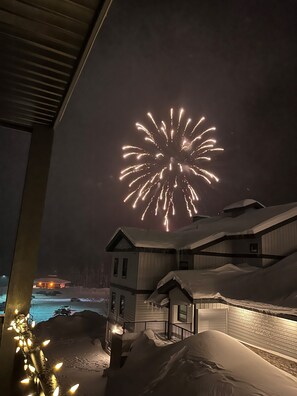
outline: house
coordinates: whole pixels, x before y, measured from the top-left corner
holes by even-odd
[[[245,342],[289,356],[297,359],[297,346],[293,342],[293,335],[297,328],[297,299],[295,288],[297,277],[297,258],[294,254],[297,250],[297,203],[266,207],[251,198],[226,206],[219,215],[213,217],[199,216],[194,218],[192,224],[174,232],[165,232],[124,227],[118,229],[107,246],[107,251],[112,253],[113,263],[110,292],[110,302],[106,338],[109,347],[112,333],[122,328],[132,331],[138,331],[148,327],[166,333],[170,336],[184,337],[208,329],[216,329],[227,333]],[[283,334],[284,328],[288,334],[286,343]],[[292,295],[291,300],[286,299],[287,293]]]
[[[58,278],[56,275],[48,275],[48,277],[40,278],[34,280],[34,284],[33,287],[36,288],[42,288],[51,289],[64,288],[70,285],[71,281],[70,281],[63,279]]]

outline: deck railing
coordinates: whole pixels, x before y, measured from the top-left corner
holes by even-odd
[[[194,332],[185,328],[181,326],[176,324],[172,324],[171,327],[171,334],[173,338],[177,338],[178,339],[183,340],[186,338],[195,334]]]
[[[123,325],[123,332],[139,332],[144,331],[149,329],[167,336],[168,334],[168,322],[166,321],[135,321],[133,322],[124,322]]]

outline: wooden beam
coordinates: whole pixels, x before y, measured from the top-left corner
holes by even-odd
[[[41,228],[50,163],[52,145],[54,132],[51,128],[40,126],[33,129],[29,153],[18,228],[14,255],[7,294],[7,299],[0,346],[0,395],[11,396],[11,386],[13,382],[13,370],[16,344],[13,338],[14,334],[7,329],[14,317],[14,313],[15,309],[22,313],[27,314],[30,308],[33,283],[37,266]]]

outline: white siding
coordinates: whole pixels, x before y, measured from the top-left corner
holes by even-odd
[[[196,254],[194,257],[194,269],[216,268],[228,263],[231,261],[230,257],[222,257],[202,255]],[[232,253],[232,240],[225,240],[207,248],[202,250],[202,252],[221,253]]]
[[[150,295],[142,294],[138,294],[136,297],[136,311],[135,322],[144,322],[142,321],[153,322],[148,324],[147,322],[146,327],[157,331],[158,330],[163,331],[165,325],[164,323],[152,323],[157,321],[168,321],[168,308],[159,308],[144,302]],[[136,331],[140,331],[144,329],[144,323],[136,325]]]
[[[209,330],[216,330],[225,333],[227,332],[227,309],[199,309],[198,312],[198,333]]]
[[[177,259],[176,254],[154,253],[150,253],[143,252],[139,253],[138,276],[137,288],[141,290],[152,290],[156,288],[157,284],[162,277],[172,270],[177,268]]]
[[[262,253],[265,254],[286,256],[293,252],[297,251],[297,221],[293,222],[285,225],[263,235],[262,238]],[[270,264],[276,260],[269,260],[271,261],[264,260],[265,265]]]
[[[110,282],[116,284],[121,285],[132,288],[136,288],[137,284],[138,262],[139,254],[136,252],[114,252],[112,256],[111,281]],[[125,278],[122,277],[123,259],[128,258],[127,273],[127,277]],[[119,258],[118,275],[114,276],[114,258]]]
[[[244,309],[230,306],[229,308],[228,321],[228,333],[229,335],[242,341],[258,347],[279,353],[297,359],[297,322]]]

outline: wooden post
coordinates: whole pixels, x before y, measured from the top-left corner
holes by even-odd
[[[170,300],[168,310],[168,339],[171,339],[172,335],[172,330],[173,314],[173,306]]]
[[[14,317],[14,312],[16,308],[22,313],[27,314],[30,308],[33,282],[37,266],[39,247],[41,228],[46,191],[54,132],[52,128],[44,127],[36,127],[32,133],[29,154],[21,207],[13,261],[11,271],[7,295],[7,299],[0,348],[0,394],[8,396],[11,395],[11,388],[16,345],[12,332],[6,331]]]
[[[196,304],[194,304],[194,334],[198,334],[198,309],[196,308]]]

